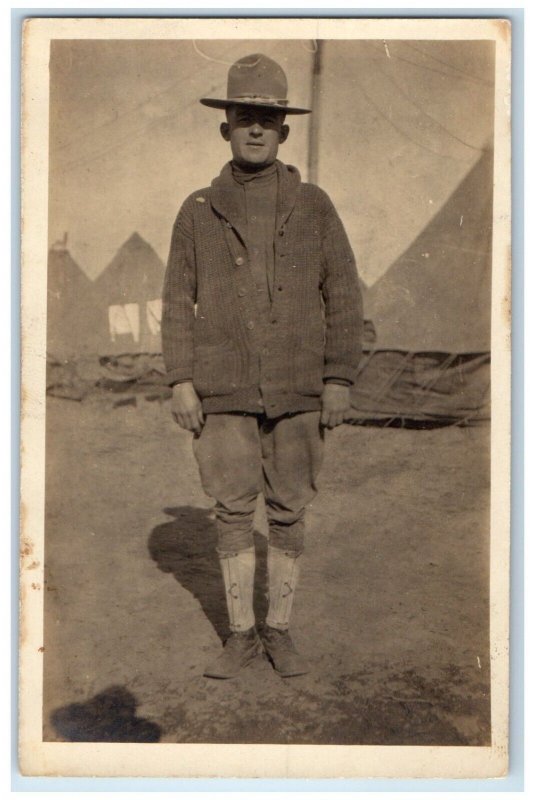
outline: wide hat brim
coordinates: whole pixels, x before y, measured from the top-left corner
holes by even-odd
[[[200,102],[204,105],[212,108],[221,109],[225,109],[233,105],[252,106],[281,111],[287,114],[291,114],[298,115],[311,113],[311,109],[306,109],[282,104],[276,100],[270,101],[249,98],[245,99],[241,98],[226,99],[206,98],[201,98]]]

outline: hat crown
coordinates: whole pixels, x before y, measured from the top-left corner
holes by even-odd
[[[288,88],[286,76],[279,64],[262,54],[253,54],[241,58],[230,67],[228,75],[227,92],[227,99],[262,99],[284,105],[288,102],[287,97]]]
[[[279,64],[262,54],[256,53],[244,57],[235,62],[229,69],[227,85],[227,99],[204,97],[200,99],[201,103],[209,107],[220,109],[227,109],[233,105],[245,105],[263,108],[280,110],[285,114],[308,114],[311,110],[289,105],[287,97],[288,87],[285,73]]]

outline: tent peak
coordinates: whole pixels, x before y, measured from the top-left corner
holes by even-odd
[[[159,264],[163,263],[151,244],[136,231],[134,231],[118,248],[114,257],[111,263],[108,267],[118,259],[122,259],[126,258],[130,259],[135,258],[148,259]]]
[[[492,241],[493,162],[490,152],[485,152],[477,161],[429,223],[365,295],[366,317],[372,319],[377,329],[378,349],[390,349],[414,352],[481,353],[490,351],[490,328]]]
[[[118,248],[114,257],[104,272],[119,261],[124,261],[125,257],[131,263],[132,259],[135,261],[140,259],[145,263],[147,259],[151,263],[163,268],[163,263],[151,244],[136,231],[134,231]]]
[[[135,231],[119,248],[110,262],[100,274],[95,282],[103,301],[106,305],[123,304],[130,302],[139,302],[160,297],[162,288],[165,267],[161,259],[152,246]]]
[[[123,244],[122,247],[129,245],[133,245],[137,246],[141,245],[150,246],[146,240],[136,231],[134,231]]]

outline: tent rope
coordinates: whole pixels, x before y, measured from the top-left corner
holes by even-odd
[[[412,352],[407,352],[401,362],[391,375],[388,376],[386,381],[377,388],[371,397],[372,401],[381,399],[381,398],[394,384],[404,371],[407,364],[412,360],[413,354]]]
[[[431,377],[421,385],[421,392],[418,393],[418,402],[423,402],[436,384],[444,372],[449,369],[458,355],[457,353],[451,353],[446,358],[437,368]]]
[[[455,422],[454,425],[457,426],[465,425],[473,419],[478,411],[484,406],[490,391],[491,382],[489,381],[481,393],[478,408]],[[487,356],[482,356],[479,363],[483,363],[486,357]]]
[[[487,86],[492,89],[493,85],[477,77],[468,75],[465,73],[455,74],[431,67],[425,64],[416,62],[394,53],[390,57],[419,68],[445,77],[468,81]],[[381,50],[382,54],[382,47],[371,44],[373,48],[377,51]],[[451,69],[455,69],[454,67],[450,67]]]
[[[139,102],[108,120],[92,128],[76,138],[56,148],[58,153],[67,148],[71,148],[87,139],[94,133],[114,125],[120,120],[131,116],[148,103],[175,90],[196,74],[199,66],[196,66],[186,74],[181,75],[180,80],[171,82],[163,89],[148,96]],[[133,141],[147,133],[151,123],[145,126],[138,132],[124,137],[109,148],[95,155],[84,156],[71,162],[63,167],[63,165],[56,167],[53,171],[67,172],[77,166],[105,155],[129,141]],[[198,101],[196,99],[180,106],[176,113],[183,113],[185,108],[195,105]],[[209,93],[213,91],[217,85],[210,87]]]
[[[355,374],[356,379],[364,370],[371,360],[375,352],[377,352],[373,349],[369,351],[364,351],[363,356],[360,361],[358,365],[357,370]]]
[[[467,163],[469,159],[459,158],[451,155],[438,152],[418,141],[413,138],[390,118],[380,107],[367,93],[360,82],[356,79],[354,79],[355,83],[359,88],[364,96],[372,107],[378,112],[380,116],[390,124],[399,134],[421,149],[437,157],[463,163]]]
[[[170,92],[175,91],[177,87],[182,85],[196,74],[198,68],[196,65],[191,71],[186,74],[182,74],[179,80],[174,81],[166,86],[165,88],[149,95],[141,101],[113,117],[113,118],[93,127],[89,131],[85,129],[83,135],[62,145],[57,148],[58,152],[66,148],[73,146],[82,141],[92,134],[111,125],[116,124],[118,120],[136,113],[140,109],[148,103]]]
[[[445,132],[449,136],[464,146],[469,148],[478,152],[483,152],[482,148],[473,145],[465,141],[453,133],[447,128],[423,109],[409,94],[405,92],[395,79],[378,66],[378,71],[395,86],[399,93],[413,106],[418,109],[422,116],[428,119],[441,130]]]
[[[416,47],[414,44],[404,41],[403,45],[419,54],[431,59],[437,63],[442,65],[459,73],[469,79],[483,84],[491,88],[493,87],[494,83],[468,72],[429,53]]]
[[[76,168],[85,164],[101,158],[118,149],[126,144],[128,145],[135,142],[141,137],[146,136],[154,121],[150,121],[133,134],[131,133],[117,141],[111,146],[96,153],[91,154],[67,163],[65,165],[59,164],[50,171],[53,173],[59,172],[62,173],[67,173]],[[179,113],[183,113],[184,109],[196,104],[198,100],[193,100],[181,106],[176,112],[171,115],[167,115],[166,119]],[[209,91],[213,91],[217,85],[213,85]]]

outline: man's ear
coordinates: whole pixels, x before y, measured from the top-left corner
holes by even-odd
[[[230,126],[228,122],[222,122],[220,126],[220,131],[221,135],[225,141],[230,141]]]
[[[279,144],[283,143],[287,140],[290,130],[289,126],[287,124],[283,124],[281,127],[279,138]]]

